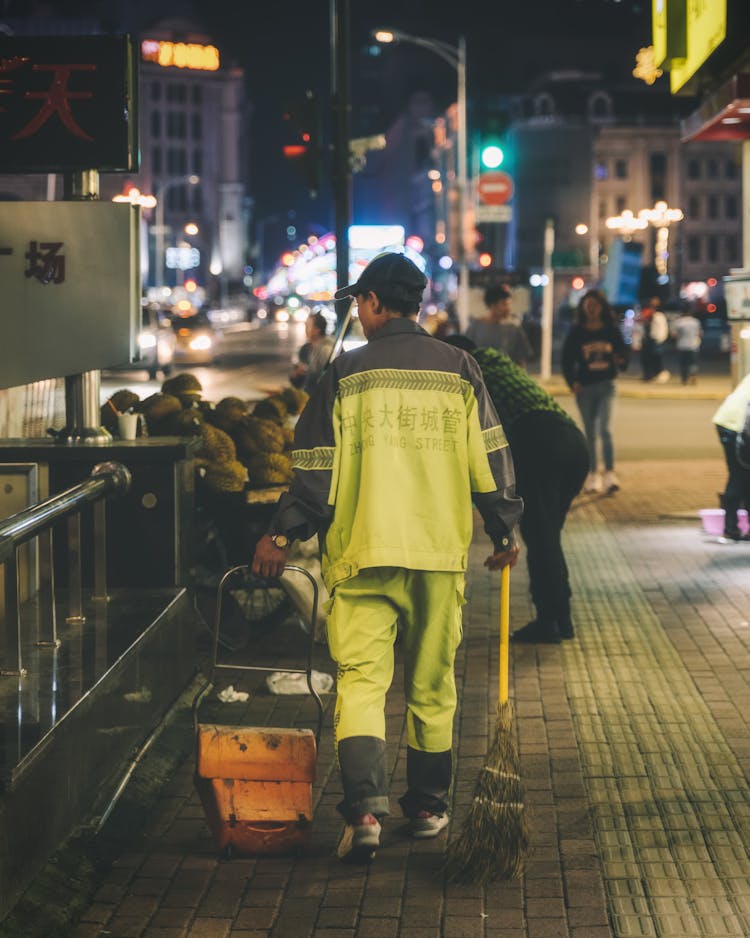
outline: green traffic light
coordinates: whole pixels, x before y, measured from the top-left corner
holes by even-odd
[[[488,169],[496,169],[501,165],[504,159],[504,154],[502,148],[497,145],[493,144],[483,147],[481,154],[481,162],[484,167]]]

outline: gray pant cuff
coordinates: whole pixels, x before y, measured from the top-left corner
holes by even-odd
[[[365,814],[371,814],[378,818],[390,815],[389,800],[387,796],[371,796],[363,798],[356,802],[350,805],[342,801],[337,807],[340,814],[349,822]]]

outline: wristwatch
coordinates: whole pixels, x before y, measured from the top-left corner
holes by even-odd
[[[287,548],[289,544],[289,540],[288,537],[282,534],[274,534],[270,536],[274,546],[282,550]]]

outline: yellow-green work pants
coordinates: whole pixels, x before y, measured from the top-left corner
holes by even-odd
[[[337,696],[334,721],[337,749],[344,785],[344,801],[340,807],[345,816],[389,813],[385,765],[385,700],[394,675],[394,644],[399,630],[403,654],[408,744],[407,773],[409,789],[401,805],[409,816],[420,810],[443,811],[450,783],[452,732],[456,701],[454,659],[461,637],[461,608],[463,604],[464,574],[452,572],[415,571],[396,567],[362,569],[356,576],[337,585],[327,623],[330,653],[338,665]]]

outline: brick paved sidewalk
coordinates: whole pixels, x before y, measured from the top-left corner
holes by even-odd
[[[747,726],[750,710],[749,621],[750,544],[720,546],[702,535],[696,510],[713,504],[724,479],[719,460],[702,462],[626,463],[621,468],[624,489],[614,497],[582,497],[575,503],[565,534],[573,585],[577,639],[558,646],[512,647],[512,682],[533,849],[524,879],[487,887],[445,886],[441,872],[446,837],[419,843],[404,838],[396,814],[384,822],[384,844],[370,869],[345,868],[332,856],[341,826],[334,808],[341,794],[333,762],[329,712],[319,758],[313,852],[304,858],[218,859],[192,786],[192,752],[165,789],[144,830],[135,831],[75,931],[76,938],[348,938],[556,938],[604,938],[608,936],[742,936],[750,934],[750,805],[747,788],[750,754]],[[464,640],[458,665],[462,699],[457,725],[456,815],[461,819],[493,727],[497,664],[498,578],[481,567],[488,545],[480,533],[472,550]],[[389,760],[393,768],[393,809],[405,783],[405,744],[401,695],[394,685],[388,707]],[[311,718],[305,700],[260,696],[253,704],[256,721],[290,725]],[[521,626],[530,616],[525,570],[520,563],[512,576],[512,623]],[[300,634],[292,627],[280,656],[291,656]],[[315,667],[332,670],[325,657]]]

